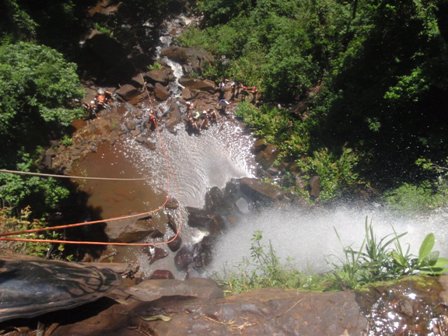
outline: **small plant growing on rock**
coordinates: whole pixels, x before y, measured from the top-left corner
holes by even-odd
[[[365,237],[359,250],[356,250],[351,247],[345,247],[344,252],[345,260],[342,261],[340,265],[333,264],[334,268],[333,275],[338,288],[356,288],[372,282],[391,280],[395,280],[407,275],[423,274],[428,275],[439,275],[448,272],[448,259],[439,257],[439,251],[433,251],[435,241],[435,237],[433,233],[428,234],[424,239],[420,247],[418,256],[415,256],[409,252],[410,248],[404,250],[399,240],[407,233],[398,234],[395,232],[378,240],[373,231],[372,223],[368,223],[366,218],[365,229]]]

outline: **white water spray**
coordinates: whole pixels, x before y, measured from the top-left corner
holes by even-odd
[[[152,185],[161,190],[168,190],[178,201],[187,206],[200,207],[204,206],[204,197],[209,188],[215,186],[222,188],[233,178],[254,177],[255,165],[250,149],[254,140],[252,136],[245,134],[241,128],[233,124],[224,123],[219,125],[214,125],[207,130],[202,131],[199,136],[189,136],[183,126],[178,129],[176,134],[172,134],[166,130],[157,135],[156,150],[150,150],[132,139],[127,142],[127,154],[144,175],[150,179]]]
[[[323,272],[330,269],[328,256],[334,262],[343,257],[343,247],[350,246],[356,249],[360,247],[365,236],[365,226],[366,216],[372,223],[375,235],[379,240],[389,234],[393,234],[394,230],[398,234],[408,232],[400,241],[401,245],[405,251],[409,243],[412,254],[417,255],[421,243],[427,234],[433,232],[436,237],[436,250],[440,251],[441,256],[448,256],[448,209],[436,211],[430,215],[407,217],[395,215],[383,209],[375,209],[339,207],[335,209],[304,210],[296,209],[266,209],[256,214],[250,214],[221,237],[217,243],[213,254],[214,260],[208,270],[212,272],[222,273],[224,269],[229,270],[240,263],[243,257],[250,257],[251,238],[255,231],[261,230],[263,234],[263,244],[267,245],[270,240],[276,252],[283,262],[288,258],[293,258],[292,263],[297,269],[307,272]],[[335,230],[339,233],[339,240]]]

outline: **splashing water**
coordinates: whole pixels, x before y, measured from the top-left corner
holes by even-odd
[[[438,211],[426,216],[405,217],[392,214],[383,209],[351,208],[347,206],[334,209],[305,210],[295,209],[266,209],[257,214],[253,213],[245,217],[218,240],[213,254],[214,259],[208,270],[210,273],[233,269],[244,257],[249,258],[252,234],[256,231],[261,230],[263,234],[263,244],[271,243],[277,254],[284,263],[288,258],[292,258],[292,265],[301,271],[310,272],[322,272],[327,271],[331,268],[328,263],[329,260],[338,263],[338,259],[343,257],[343,247],[351,246],[355,249],[359,249],[365,236],[365,226],[366,216],[372,223],[374,233],[378,240],[395,231],[398,234],[408,232],[405,236],[399,240],[405,251],[409,243],[412,254],[417,255],[421,243],[427,234],[433,232],[436,237],[436,249],[440,251],[441,256],[448,256],[448,228],[445,224],[448,220],[448,209]],[[341,239],[339,241],[336,230]]]
[[[126,141],[127,155],[156,188],[167,191],[185,206],[202,207],[204,203],[204,197],[208,189],[214,186],[221,188],[233,178],[254,177],[255,164],[250,150],[254,141],[253,137],[244,133],[243,129],[236,125],[226,122],[218,125],[214,125],[207,130],[202,131],[199,136],[189,136],[182,125],[175,135],[164,129],[156,136],[156,151],[150,150],[132,139]]]

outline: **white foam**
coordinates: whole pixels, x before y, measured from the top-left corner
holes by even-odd
[[[355,248],[359,248],[365,236],[365,224],[366,216],[372,223],[375,235],[379,239],[396,231],[398,234],[408,232],[400,241],[403,248],[409,244],[414,255],[418,254],[418,250],[426,234],[433,232],[436,237],[436,247],[444,257],[448,255],[447,228],[448,210],[440,210],[429,215],[425,216],[404,217],[393,214],[382,209],[352,208],[345,206],[333,209],[308,211],[299,209],[267,209],[255,214],[247,216],[221,237],[217,243],[213,254],[215,258],[209,268],[210,272],[222,272],[224,268],[229,269],[241,262],[242,258],[250,256],[251,239],[254,232],[261,229],[263,236],[263,242],[266,246],[270,240],[276,252],[283,262],[292,257],[294,266],[302,271],[317,272],[322,272],[330,269],[327,261],[331,255],[333,262],[342,257],[343,246],[351,246]],[[341,240],[337,237],[336,229]]]

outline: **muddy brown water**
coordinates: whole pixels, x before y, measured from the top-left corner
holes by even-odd
[[[81,190],[89,195],[87,206],[93,208],[104,219],[118,217],[150,211],[160,206],[165,201],[165,195],[159,193],[155,193],[149,184],[145,181],[78,180],[75,180]],[[104,142],[98,146],[97,151],[89,154],[75,163],[72,168],[71,174],[76,175],[94,177],[99,177],[140,178],[141,176],[132,164],[123,155],[118,143],[112,145],[108,142]],[[102,254],[105,255],[115,254],[110,260],[116,262],[129,262],[135,260],[135,256],[137,252],[141,251],[142,247],[110,247]],[[158,226],[157,218],[154,218],[154,226]]]

